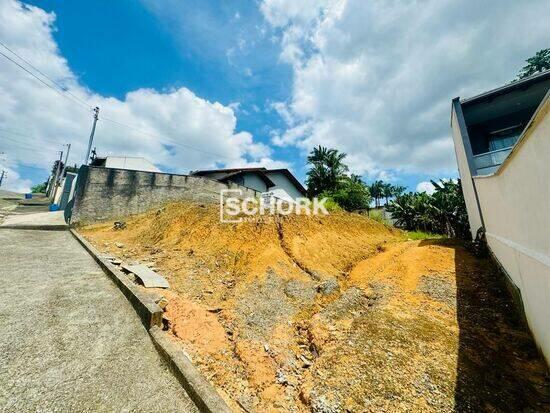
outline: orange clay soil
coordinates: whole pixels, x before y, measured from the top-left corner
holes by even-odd
[[[324,217],[292,216],[256,223],[220,224],[216,206],[174,202],[158,210],[127,219],[127,229],[115,230],[112,223],[83,227],[79,231],[101,250],[126,261],[151,262],[169,281],[172,289],[155,291],[169,299],[165,315],[167,325],[174,338],[235,411],[259,412],[468,411],[521,411],[527,408],[539,411],[549,408],[547,371],[504,290],[498,274],[489,261],[473,257],[461,244],[448,241],[407,241],[404,234],[360,215],[338,212]]]

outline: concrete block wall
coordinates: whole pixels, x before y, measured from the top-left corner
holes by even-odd
[[[253,197],[261,195],[256,191],[230,183],[226,184],[205,178],[193,176],[97,167],[82,166],[79,171],[71,217],[71,223],[83,224],[124,217],[144,212],[169,201],[188,200],[203,203],[218,203],[221,189],[242,189],[245,197]]]

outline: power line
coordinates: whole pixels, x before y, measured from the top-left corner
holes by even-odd
[[[42,138],[35,137],[28,135],[17,134],[20,135],[18,136],[25,137],[38,141],[37,144],[38,145],[41,143],[45,143],[53,145],[58,145],[62,143],[60,142]],[[13,137],[6,136],[2,136],[3,139],[13,142],[15,144],[30,146],[28,142],[21,142],[20,140]],[[11,133],[4,130],[0,129],[0,132],[16,135],[16,134]],[[38,147],[38,146],[35,148],[39,149],[43,149],[43,147]]]
[[[158,136],[141,130],[129,125],[110,119],[111,118],[102,117],[101,120],[107,121],[120,126],[125,127],[134,131],[150,137],[155,138],[161,140],[161,143],[169,144],[182,147],[204,153],[210,155],[227,159],[232,159],[230,157],[212,152],[207,151],[185,144],[177,142],[170,138]],[[162,142],[163,139],[166,142]]]
[[[31,71],[19,63],[0,51],[0,55],[7,59],[13,63],[47,87],[53,90],[62,96],[81,106],[86,108],[86,110],[95,110],[83,100],[79,98],[66,89],[60,84],[48,76],[10,48],[0,41],[0,45],[10,52],[33,69],[58,87],[57,88],[46,82]],[[130,129],[138,133],[158,139],[163,143],[170,145],[182,147],[213,156],[226,159],[233,159],[227,156],[197,148],[191,145],[180,143],[172,139],[165,137],[161,137],[138,129],[132,126],[107,118],[103,117],[102,120]],[[20,134],[22,136],[26,135]]]
[[[2,46],[14,55],[18,57],[20,60],[24,62],[36,71],[49,80],[54,84],[59,87],[62,91],[68,94],[88,107],[92,108],[88,103],[83,100],[72,93],[59,83],[51,78],[39,69],[37,68],[27,60],[18,54],[6,45],[0,40],[0,45]]]
[[[86,110],[90,110],[92,108],[88,106],[84,106],[81,102],[70,97],[61,91],[49,84],[39,77],[23,66],[2,52],[0,50],[0,55],[7,59],[32,76],[44,85],[58,93],[60,95],[64,97],[81,106],[86,108]]]

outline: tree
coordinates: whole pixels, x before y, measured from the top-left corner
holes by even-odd
[[[375,202],[375,206],[378,207],[380,206],[380,199],[383,197],[384,185],[383,181],[379,180],[377,180],[372,183],[369,188],[371,196],[373,197]]]
[[[53,165],[52,168],[51,172],[51,176],[55,176],[57,172],[58,168],[58,164],[59,166],[59,171],[62,171],[64,166],[64,164],[62,161],[58,160],[56,160]]]
[[[392,187],[392,196],[395,197],[402,195],[406,191],[406,187],[397,185]]]
[[[32,186],[31,188],[31,192],[34,193],[44,193],[46,192],[47,182],[45,182]]]
[[[319,146],[312,150],[308,158],[308,162],[311,166],[307,173],[306,184],[308,188],[308,194],[311,196],[316,196],[326,191],[336,191],[343,184],[344,180],[349,179],[346,174],[348,167],[343,162],[347,155],[335,149],[331,149]]]
[[[327,197],[333,200],[341,207],[347,211],[363,210],[368,209],[371,201],[371,197],[367,186],[362,181],[354,179],[350,177],[345,180],[337,190],[333,191],[327,191],[321,194],[321,197]]]
[[[389,183],[383,183],[382,186],[382,195],[385,199],[385,205],[388,205],[389,201],[389,198],[393,196],[394,194],[394,186]]]
[[[530,76],[544,71],[550,69],[550,48],[539,50],[533,57],[531,57],[526,60],[527,64],[522,68],[518,74],[517,78],[522,79]]]
[[[394,200],[389,203],[387,209],[396,221],[396,225],[408,230],[420,230],[443,234],[452,237],[468,238],[469,226],[465,203],[460,183],[452,180],[437,182],[432,181],[435,191],[431,196],[426,193],[410,193],[396,196]]]
[[[460,183],[452,180],[438,182],[432,181],[435,191],[431,198],[432,214],[436,232],[442,233],[450,237],[459,237],[466,238],[469,232],[469,225],[466,207]]]

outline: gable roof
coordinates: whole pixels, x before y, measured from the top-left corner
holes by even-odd
[[[221,182],[226,182],[232,179],[243,175],[247,173],[254,173],[259,176],[268,188],[275,186],[275,183],[266,176],[265,171],[266,170],[259,169],[255,170],[238,170],[231,172],[229,172],[222,176],[215,179]]]
[[[222,174],[215,179],[224,182],[233,177],[236,177],[245,173],[256,173],[267,185],[269,187],[276,186],[268,176],[272,173],[281,173],[287,177],[301,194],[305,196],[307,192],[303,186],[291,172],[287,168],[272,169],[268,169],[264,167],[249,167],[247,168],[237,168],[219,169],[203,170],[191,171],[189,175],[202,176],[206,176],[214,174]]]
[[[498,96],[509,93],[516,90],[525,90],[530,86],[537,83],[543,82],[550,79],[550,70],[546,70],[525,78],[511,82],[507,84],[466,99],[461,99],[460,101],[462,105],[470,105],[478,103],[485,100],[493,99]]]

